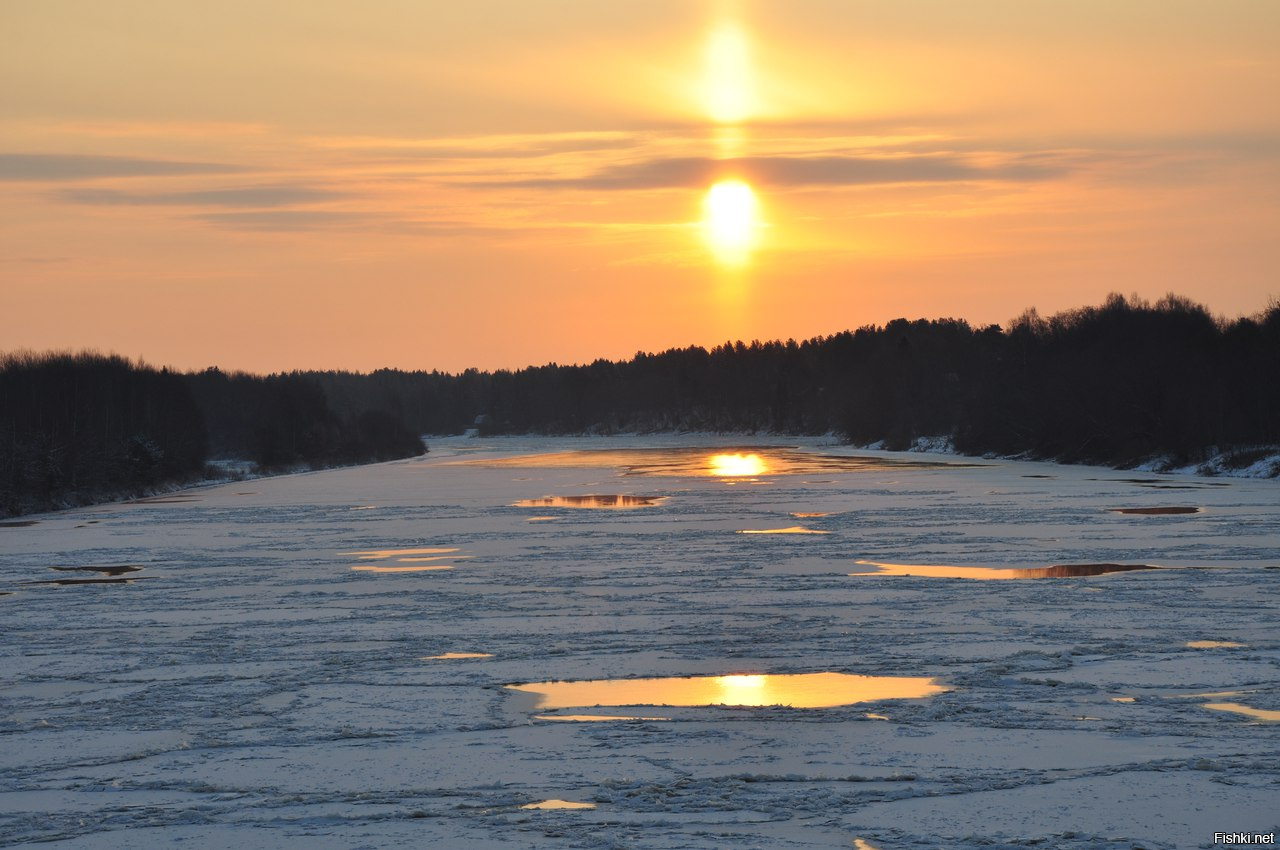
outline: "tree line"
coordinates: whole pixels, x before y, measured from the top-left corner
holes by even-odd
[[[0,517],[143,494],[153,489],[205,478],[208,459],[226,457],[252,461],[263,472],[307,466],[316,467],[416,456],[426,450],[420,436],[395,417],[378,409],[335,414],[317,383],[306,376],[226,374],[214,369],[190,374],[155,368],[114,355],[22,352],[0,357]]]
[[[673,431],[770,432],[789,434],[840,433],[856,444],[880,443],[901,450],[920,437],[950,437],[959,450],[1124,465],[1158,454],[1177,462],[1193,461],[1207,449],[1280,443],[1280,302],[1255,316],[1218,320],[1202,306],[1173,294],[1155,303],[1116,294],[1101,304],[1042,318],[1033,308],[1008,324],[974,327],[961,319],[898,320],[805,341],[729,342],[709,349],[695,346],[572,367],[553,364],[512,371],[445,373],[383,370],[369,374],[310,372],[337,410],[385,408],[422,433],[457,433],[478,423],[482,432],[566,434]]]
[[[1008,454],[1125,466],[1159,454],[1178,464],[1197,460],[1210,448],[1251,450],[1280,443],[1280,302],[1254,316],[1218,320],[1202,306],[1172,294],[1153,304],[1113,294],[1102,304],[1043,317],[1031,309],[1006,326],[974,327],[961,319],[899,320],[808,340],[735,343],[638,354],[628,360],[451,374],[437,371],[305,372],[260,376],[209,369],[185,374],[99,354],[12,354],[0,359],[0,514],[47,509],[197,478],[210,457],[250,459],[264,471],[410,457],[425,450],[419,435],[463,432],[568,434],[676,431],[840,433],[853,442],[903,449],[922,437],[950,437],[961,452]]]

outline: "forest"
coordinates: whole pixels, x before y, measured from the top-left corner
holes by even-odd
[[[1178,464],[1197,461],[1212,450],[1237,450],[1242,462],[1280,441],[1280,302],[1253,316],[1222,320],[1190,300],[1172,294],[1155,303],[1113,294],[1102,304],[1043,317],[1031,309],[1005,326],[974,327],[959,319],[900,320],[804,341],[736,342],[567,366],[552,364],[512,371],[445,373],[436,371],[304,372],[262,376],[207,370],[185,374],[99,354],[12,354],[0,359],[0,516],[82,503],[200,478],[210,457],[251,460],[262,472],[399,458],[423,452],[422,434],[603,433],[677,431],[795,434],[839,433],[851,442],[902,450],[921,437],[949,437],[959,451],[1127,466],[1157,456]]]

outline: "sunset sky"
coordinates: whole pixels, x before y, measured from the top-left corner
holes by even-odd
[[[157,0],[0,0],[0,350],[94,348],[166,365],[271,371],[305,368],[458,370],[576,362],[734,339],[806,338],[903,316],[1005,323],[1031,305],[1046,313],[1098,302],[1109,292],[1186,295],[1227,316],[1260,312],[1280,291],[1280,3],[1269,0],[980,0],[759,0],[739,3],[686,0],[434,0],[161,2]]]

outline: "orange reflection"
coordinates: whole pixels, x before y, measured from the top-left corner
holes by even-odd
[[[667,497],[645,497],[626,495],[583,495],[579,496],[554,496],[542,498],[521,500],[512,505],[516,507],[553,507],[603,509],[628,509],[655,506],[661,504]]]
[[[692,707],[718,705],[749,706],[787,706],[795,708],[822,708],[889,699],[923,698],[949,690],[931,678],[870,676],[826,672],[805,674],[753,674],[700,677],[681,677],[534,683],[506,686],[511,689],[535,694],[540,698],[535,708],[550,709],[596,706],[656,705]]]
[[[382,573],[405,573],[414,572],[451,570],[455,567],[445,564],[436,564],[432,565],[412,566],[390,566],[362,565],[352,566],[350,570],[357,571],[362,571]]]
[[[757,454],[720,454],[712,455],[708,460],[710,474],[714,476],[752,476],[766,473],[769,469],[763,459]]]
[[[338,553],[342,555],[355,556],[362,560],[381,560],[402,555],[420,555],[458,552],[459,548],[417,548],[374,550]]]
[[[1210,709],[1242,714],[1264,722],[1280,722],[1280,710],[1259,709],[1236,703],[1225,702],[1221,703],[1206,703],[1204,707]]]
[[[827,531],[810,529],[798,526],[782,528],[770,529],[741,530],[737,532],[741,534],[764,535],[776,535],[780,534],[793,535],[826,535],[831,533]]]
[[[857,564],[878,567],[877,571],[869,573],[853,573],[852,576],[906,576],[994,580],[1087,577],[1120,572],[1161,569],[1150,565],[1091,564],[1057,565],[1039,568],[998,568],[931,565],[914,565],[892,564],[858,560]]]
[[[593,803],[578,802],[555,799],[551,799],[535,803],[526,804],[520,807],[526,810],[553,810],[576,809],[595,809],[597,804]]]

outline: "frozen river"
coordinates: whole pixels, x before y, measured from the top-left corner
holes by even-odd
[[[90,848],[447,848],[1133,848],[1214,847],[1214,832],[1276,832],[1280,814],[1280,482],[1144,475],[1087,467],[868,452],[811,440],[665,438],[436,440],[424,459],[193,489],[157,499],[42,515],[0,529],[0,845]]]

